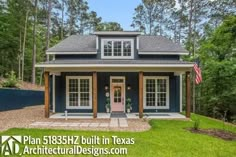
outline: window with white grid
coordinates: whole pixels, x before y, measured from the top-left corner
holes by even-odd
[[[168,109],[169,107],[169,77],[165,76],[159,77],[150,76],[146,76],[145,78],[144,76],[144,108],[149,109]]]
[[[66,82],[67,82],[66,86],[67,92],[67,99],[67,109],[91,109],[92,107],[92,88],[91,90],[92,84],[92,78],[88,76],[79,76],[81,77],[75,76],[68,76]]]
[[[109,38],[105,38],[101,40],[101,50],[102,58],[105,59],[130,59],[134,58],[134,39],[126,39],[128,38],[122,39],[118,39],[112,38],[114,39]]]

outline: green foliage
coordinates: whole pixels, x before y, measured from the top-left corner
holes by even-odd
[[[6,74],[6,80],[2,83],[2,87],[15,88],[19,86],[17,86],[18,82],[18,79],[17,79],[14,71],[10,71],[12,72]]]
[[[106,108],[110,109],[110,98],[108,96],[106,99]]]
[[[126,101],[126,109],[131,109],[132,107],[132,103],[131,98],[127,98]]]
[[[96,31],[123,31],[123,29],[119,23],[115,22],[106,22],[102,23],[99,23],[96,27]]]
[[[199,130],[200,126],[200,119],[196,118],[196,119],[192,121],[194,121],[193,126],[194,131],[195,130]]]
[[[202,104],[204,109],[204,114],[217,118],[221,119],[223,116],[225,111],[227,110],[229,111],[226,118],[230,120],[233,115],[236,115],[236,111],[234,109],[236,106],[236,86],[235,82],[236,78],[236,55],[234,51],[236,47],[236,16],[230,16],[225,20],[223,24],[201,41],[199,52],[199,57],[201,61],[201,66],[202,70],[203,80],[201,87],[200,104]]]
[[[4,76],[4,74],[11,70],[14,70],[19,78],[20,79],[21,68],[20,68],[24,58],[24,81],[31,81],[32,73],[33,32],[34,22],[34,12],[35,8],[34,3],[36,1],[26,0],[6,0],[2,1],[0,0],[0,76]],[[46,49],[47,20],[48,14],[48,7],[50,1],[52,6],[51,13],[50,41],[49,47],[53,46],[63,39],[69,34],[87,34],[93,32],[98,24],[102,21],[101,17],[98,17],[96,12],[90,11],[88,6],[88,2],[84,0],[75,0],[71,1],[59,0],[48,1],[44,0],[38,0],[38,8],[36,28],[36,51],[37,49],[36,58],[36,63],[45,61],[46,57],[45,53]],[[42,69],[36,68],[36,83],[39,83],[42,78]],[[23,56],[23,45],[25,28],[26,28],[25,39],[25,46],[24,57]],[[27,26],[25,24],[27,18]],[[62,12],[64,16],[62,17]],[[27,12],[28,14],[28,19],[27,16]]]

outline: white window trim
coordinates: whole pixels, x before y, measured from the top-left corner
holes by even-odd
[[[134,39],[121,38],[115,39],[117,38],[102,38],[101,41],[101,58],[104,59],[133,59],[134,57]],[[114,52],[113,51],[114,51],[113,46],[114,45],[113,42],[116,41],[120,41],[122,42],[121,47],[122,45],[121,50],[122,48],[121,53],[123,55],[123,42],[126,41],[130,41],[131,43],[131,56],[117,56],[113,56]],[[104,56],[104,41],[112,41],[112,52],[112,56]]]
[[[144,76],[143,79],[144,77],[143,82],[143,99],[144,97],[143,102],[144,109],[169,109],[169,76]],[[166,91],[167,89],[166,94],[167,94],[166,97],[166,106],[146,106],[146,80],[149,79],[166,79],[167,88]],[[158,86],[154,87],[157,88],[157,87]],[[156,101],[155,104],[157,104]],[[156,93],[155,94],[156,96]]]
[[[66,76],[66,109],[92,109],[92,76]],[[89,106],[80,106],[80,99],[78,100],[79,106],[69,106],[69,79],[89,79]],[[78,84],[79,86],[79,81]],[[79,96],[78,98],[80,98]]]

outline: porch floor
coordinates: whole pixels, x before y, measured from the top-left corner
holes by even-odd
[[[179,113],[143,113],[143,118],[152,119],[185,119],[187,118],[183,115]],[[68,113],[67,116],[68,119],[93,119],[93,114],[91,113]],[[97,119],[107,119],[111,118],[111,114],[109,113],[97,113]],[[55,119],[65,119],[65,113],[55,113],[50,116],[50,118]],[[127,118],[130,119],[138,119],[139,117],[139,113],[126,113]]]

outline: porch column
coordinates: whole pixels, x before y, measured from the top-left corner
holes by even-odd
[[[190,79],[190,73],[188,70],[186,73],[186,117],[189,118],[190,118],[190,112],[191,104],[190,106],[191,102],[191,94]]]
[[[49,104],[50,100],[49,91],[49,72],[44,72],[45,87],[44,95],[44,99],[45,111],[45,118],[49,118]]]
[[[139,117],[142,118],[143,116],[143,72],[139,72]]]
[[[93,107],[93,118],[97,118],[97,72],[93,72],[93,89],[92,87],[93,91],[93,101],[92,99]]]

